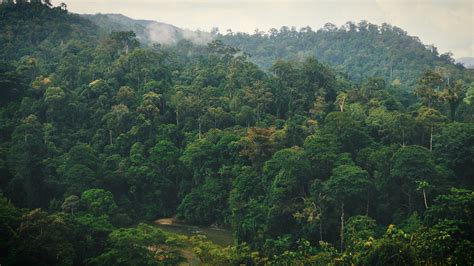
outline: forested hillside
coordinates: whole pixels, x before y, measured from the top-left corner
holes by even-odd
[[[309,27],[305,27],[298,30],[294,27],[285,26],[278,29],[273,28],[266,32],[256,30],[254,34],[228,31],[221,35],[216,27],[212,33],[185,30],[166,24],[154,21],[142,20],[135,20],[118,14],[97,14],[95,15],[83,15],[107,32],[114,31],[134,31],[142,43],[147,44],[159,43],[165,45],[172,45],[184,39],[199,44],[205,44],[215,39],[220,39],[227,45],[237,48],[248,55],[250,61],[268,71],[277,60],[297,61],[301,62],[310,57],[316,57],[319,61],[330,64],[336,72],[342,73],[349,79],[356,82],[361,82],[365,79],[376,76],[382,78],[389,84],[400,86],[404,90],[413,89],[419,76],[425,71],[436,69],[446,79],[458,79],[462,77],[470,76],[470,81],[474,80],[474,72],[465,69],[462,64],[456,64],[450,53],[439,54],[436,47],[432,45],[425,45],[416,37],[408,35],[403,29],[387,24],[377,25],[364,21],[357,23],[349,22],[339,27],[329,22],[322,28],[315,31]]]
[[[197,257],[206,265],[342,264],[393,265],[470,265],[474,262],[474,87],[470,73],[450,63],[450,57],[439,56],[393,27],[382,33],[370,33],[391,44],[390,49],[361,57],[369,51],[362,43],[346,51],[345,38],[358,38],[360,31],[325,30],[315,33],[308,31],[293,36],[281,31],[274,36],[229,34],[202,47],[184,39],[172,46],[144,45],[129,31],[105,31],[88,20],[68,12],[66,6],[52,7],[47,2],[19,2],[0,4],[0,265],[173,265],[183,261],[182,247],[191,245]],[[314,56],[295,61],[290,52],[267,57],[278,60],[262,69],[237,48],[251,47],[260,54],[260,43],[285,38],[280,47],[305,44],[308,36],[337,36],[339,40],[317,50]],[[173,216],[192,225],[210,225],[232,229],[235,245],[223,248],[201,237],[188,238],[164,232],[150,224],[156,219]],[[330,50],[336,59],[339,53],[351,54],[354,59],[344,59],[336,70],[327,63]],[[386,59],[394,59],[392,79],[387,77]],[[422,47],[412,51],[405,46],[406,41]]]
[[[314,31],[309,26],[298,30],[294,27],[290,28],[285,26],[279,29],[271,29],[267,32],[257,31],[253,34],[228,32],[218,37],[226,44],[237,48],[251,55],[252,61],[268,70],[276,60],[280,59],[301,61],[310,56],[315,56],[319,60],[329,64],[339,71],[346,73],[349,79],[359,82],[372,76],[383,77],[388,84],[399,84],[407,88],[414,86],[420,74],[430,69],[437,69],[444,74],[444,78],[459,78],[463,71],[462,65],[455,65],[454,60],[449,53],[439,54],[436,47],[432,45],[424,45],[417,37],[411,36],[404,30],[388,24],[377,25],[364,21],[357,23],[349,22],[339,27],[328,22],[323,28]]]
[[[152,45],[156,44],[163,45],[174,45],[183,40],[188,40],[196,44],[205,45],[213,40],[213,36],[211,33],[197,30],[198,31],[193,31],[186,29],[182,29],[172,25],[160,22],[149,20],[136,20],[120,14],[100,14],[88,15],[86,14],[81,16],[88,19],[98,26],[103,32],[108,33],[115,31],[134,31],[141,43],[145,45]]]

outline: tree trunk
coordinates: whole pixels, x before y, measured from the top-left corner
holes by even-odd
[[[344,112],[345,99],[344,97],[341,101],[340,105],[339,103],[340,112]]]
[[[199,134],[198,135],[200,140],[201,138],[201,118],[198,118],[198,122]]]
[[[433,141],[433,126],[431,126],[430,129],[430,145],[429,149],[430,147],[430,152],[432,151]]]
[[[369,214],[369,211],[370,197],[369,198],[370,193],[369,192],[367,196],[366,209],[366,216],[370,215]]]
[[[426,193],[425,189],[423,187],[423,194],[424,200],[425,208],[428,209],[428,207]]]
[[[323,241],[323,228],[322,213],[322,209],[320,212],[319,230],[320,237],[320,241]]]
[[[451,121],[455,121],[455,120],[457,105],[456,103],[450,102],[450,115]]]
[[[288,113],[292,113],[293,100],[291,95],[291,91],[290,94],[290,95],[288,103]]]
[[[165,104],[162,96],[160,99],[160,108],[161,106],[160,111],[161,113],[165,113]]]
[[[140,86],[140,75],[137,75],[137,88],[141,87]]]
[[[423,145],[424,147],[425,142],[424,144],[425,138],[425,130],[423,129],[424,130],[420,130],[422,131],[421,136],[421,143],[420,141],[421,145]]]
[[[340,251],[342,252],[344,248],[344,204],[342,201],[341,206],[341,223],[340,240]]]
[[[175,114],[176,112],[176,124],[178,128],[179,126],[179,113],[177,109],[176,110]]]
[[[109,137],[110,145],[114,144],[113,143],[112,136],[112,130],[109,130]]]
[[[402,130],[402,147],[405,147],[405,132],[406,131]]]
[[[408,199],[408,209],[410,213],[412,210],[411,196],[410,193],[407,193]]]
[[[394,80],[393,79],[393,65],[390,65],[390,81]]]

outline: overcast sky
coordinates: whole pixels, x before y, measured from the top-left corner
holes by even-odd
[[[229,29],[235,31],[253,32],[257,28],[265,31],[271,28],[279,28],[284,25],[300,27],[309,26],[316,30],[323,26],[327,21],[339,26],[348,21],[356,22],[363,20],[378,24],[386,22],[406,30],[410,35],[417,36],[426,44],[434,44],[441,53],[452,51],[455,58],[466,56],[474,56],[474,0],[312,0],[212,0],[112,0],[62,0],[67,3],[69,11],[77,13],[120,13],[136,19],[150,19],[175,25],[183,28],[204,30],[208,31],[213,27],[218,27],[222,33]],[[60,1],[56,0],[52,3],[57,5]]]

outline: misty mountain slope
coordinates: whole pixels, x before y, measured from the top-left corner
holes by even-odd
[[[176,44],[179,40],[186,39],[198,44],[204,45],[213,40],[210,33],[199,31],[193,31],[180,28],[170,24],[149,20],[136,20],[125,16],[121,14],[95,14],[93,15],[81,15],[96,24],[105,32],[118,31],[134,31],[141,42],[148,45],[156,43],[167,45],[171,45]]]
[[[435,46],[426,46],[416,37],[410,36],[400,28],[386,24],[380,26],[362,22],[358,24],[349,23],[339,28],[330,24],[316,31],[306,28],[299,31],[293,28],[283,27],[279,30],[273,29],[266,33],[251,34],[242,33],[217,35],[224,43],[242,50],[251,56],[250,60],[267,70],[279,59],[300,61],[310,56],[315,56],[318,60],[328,63],[339,72],[346,73],[348,78],[358,82],[368,77],[382,77],[389,83],[407,88],[415,84],[418,76],[427,69],[438,69],[452,79],[462,78],[473,81],[472,72],[465,69],[459,64],[457,66],[449,55],[439,55]],[[0,30],[3,33],[1,43],[5,45],[1,52],[4,59],[11,59],[23,57],[34,47],[39,57],[57,57],[61,50],[49,49],[53,47],[62,47],[70,39],[78,39],[96,42],[99,36],[115,31],[134,31],[142,44],[149,45],[156,43],[172,45],[183,39],[189,40],[196,44],[205,45],[213,39],[213,34],[204,32],[182,29],[173,25],[149,20],[137,20],[118,14],[77,15],[61,11],[59,7],[54,9],[56,13],[52,14],[53,9],[45,9],[42,5],[33,6],[18,18],[18,11],[23,8],[21,4],[2,8]],[[23,41],[20,36],[24,33],[29,37]]]
[[[474,69],[474,57],[463,57],[456,59],[456,62],[462,64],[467,68],[472,69]]]
[[[387,81],[403,85],[413,85],[420,74],[427,69],[444,68],[445,72],[456,73],[462,71],[462,67],[454,64],[454,60],[447,54],[440,55],[435,46],[426,46],[416,37],[408,35],[405,31],[397,27],[386,24],[379,26],[363,21],[357,24],[349,22],[339,28],[332,24],[326,24],[324,28],[314,31],[308,27],[298,31],[294,28],[283,27],[279,30],[272,29],[267,33],[260,32],[251,35],[244,33],[228,34],[219,36],[225,43],[238,48],[251,55],[253,61],[268,70],[274,62],[279,59],[300,61],[304,58],[313,55],[319,60],[328,63],[340,71],[347,73],[350,79],[358,81],[371,76],[383,77]]]
[[[334,25],[327,23],[324,28],[314,31],[307,27],[297,31],[294,27],[290,28],[285,26],[278,30],[272,29],[267,33],[259,32],[258,34],[236,33],[215,36],[208,32],[185,30],[169,24],[148,20],[136,20],[120,14],[83,15],[107,32],[116,31],[134,31],[141,42],[148,45],[155,43],[170,45],[176,44],[179,40],[186,39],[196,44],[205,45],[216,37],[220,39],[226,44],[237,48],[250,55],[252,61],[261,67],[268,70],[278,59],[302,61],[310,56],[314,56],[319,60],[327,63],[342,73],[346,73],[349,79],[359,82],[368,77],[382,77],[388,82],[398,86],[408,87],[414,85],[418,76],[426,70],[436,68],[445,73],[450,73],[451,78],[458,78],[462,76],[464,71],[462,65],[455,65],[454,61],[449,54],[439,54],[436,47],[425,45],[416,37],[410,36],[403,30],[395,26],[384,24],[380,26],[364,22],[354,24],[349,22],[339,28]]]

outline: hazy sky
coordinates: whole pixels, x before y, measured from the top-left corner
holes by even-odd
[[[455,58],[465,56],[474,56],[474,0],[312,0],[297,0],[293,1],[287,0],[180,0],[174,1],[156,0],[64,0],[67,4],[70,11],[77,13],[121,13],[127,16],[138,19],[150,19],[175,25],[183,28],[209,30],[213,27],[218,27],[222,33],[230,28],[234,31],[254,32],[256,28],[266,31],[272,27],[279,28],[284,25],[300,27],[309,26],[316,30],[323,26],[327,21],[339,26],[348,21],[356,22],[363,20],[378,24],[385,22],[395,25],[407,31],[410,35],[417,36],[426,44],[433,44],[438,47],[440,54],[449,51],[453,52]],[[53,4],[61,2],[56,0]]]

